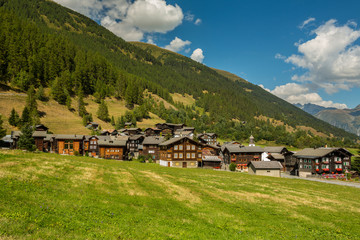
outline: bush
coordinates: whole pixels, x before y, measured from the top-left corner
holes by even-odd
[[[235,163],[231,163],[229,166],[230,171],[235,171],[236,167],[236,164]]]
[[[81,156],[81,154],[77,151],[75,151],[74,154],[74,156]]]

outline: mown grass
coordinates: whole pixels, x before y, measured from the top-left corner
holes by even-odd
[[[285,179],[255,176],[237,173],[198,169],[179,169],[167,168],[154,164],[144,164],[133,162],[125,162],[39,153],[26,153],[19,151],[0,151],[0,238],[11,239],[358,239],[360,235],[360,204],[359,199],[360,189],[294,179]]]

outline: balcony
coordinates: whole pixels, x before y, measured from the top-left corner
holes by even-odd
[[[342,172],[342,168],[336,168],[336,171],[341,172]]]
[[[342,163],[341,159],[340,161],[335,160],[336,165],[337,164],[341,164]]]
[[[329,172],[329,168],[325,168],[321,170],[325,171],[323,172]]]

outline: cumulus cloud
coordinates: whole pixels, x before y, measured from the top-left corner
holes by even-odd
[[[204,58],[203,51],[202,49],[198,48],[196,49],[195,49],[190,57],[192,60],[202,63]]]
[[[165,0],[136,0],[133,2],[126,0],[54,0],[63,5],[81,13],[98,21],[105,27],[126,40],[131,40],[138,41],[143,39],[146,33],[165,33],[174,29],[181,24],[184,17],[182,10],[177,4],[173,5],[167,4]]]
[[[169,45],[165,46],[165,49],[167,49],[171,51],[177,52],[181,51],[187,46],[191,44],[191,42],[187,40],[185,41],[177,37],[175,37],[175,39],[171,41]]]
[[[340,109],[348,108],[346,104],[336,103],[332,101],[327,101],[323,100],[321,96],[317,93],[311,91],[309,87],[296,83],[287,83],[287,84],[279,86],[277,86],[274,90],[270,91],[273,94],[283,99],[288,102],[295,104],[298,103],[303,104],[310,103],[325,107],[334,107]]]
[[[302,23],[299,27],[301,29],[302,29],[307,25],[312,22],[316,20],[315,18],[311,17],[309,18]]]
[[[332,19],[311,32],[316,36],[314,38],[302,43],[297,43],[299,54],[295,54],[285,59],[285,62],[290,63],[299,68],[305,70],[304,74],[292,76],[292,80],[300,82],[310,82],[321,88],[325,89],[327,93],[331,94],[341,90],[347,90],[352,87],[360,87],[360,46],[353,43],[360,38],[360,31],[355,29],[353,23],[348,23],[342,26],[338,26],[336,20]]]
[[[271,92],[271,90],[266,88],[265,88],[263,84],[259,84],[260,87],[269,92]]]

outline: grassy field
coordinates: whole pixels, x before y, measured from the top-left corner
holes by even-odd
[[[19,151],[0,151],[0,239],[7,239],[360,239],[360,204],[359,199],[360,189],[294,179],[285,179],[255,176],[245,174],[198,169],[177,169],[162,167],[158,165],[55,155],[55,154],[26,153]]]

